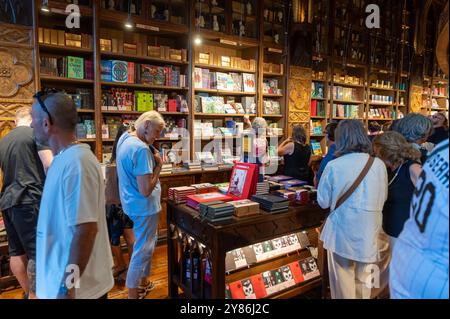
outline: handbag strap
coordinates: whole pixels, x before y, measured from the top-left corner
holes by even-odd
[[[375,158],[371,156],[369,156],[369,158],[366,164],[361,172],[350,188],[337,200],[334,210],[336,210],[350,197],[360,184],[368,173],[374,162]]]

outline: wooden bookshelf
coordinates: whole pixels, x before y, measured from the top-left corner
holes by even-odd
[[[93,49],[79,48],[77,47],[65,46],[46,44],[39,43],[39,48],[41,52],[50,53],[57,53],[61,54],[61,53],[69,55],[71,54],[80,55],[89,55],[93,54]]]
[[[83,79],[75,79],[63,77],[45,75],[41,75],[40,79],[42,83],[43,82],[49,82],[54,83],[56,82],[67,85],[93,85],[94,81],[93,80]]]
[[[102,51],[101,54],[102,58],[109,59],[116,59],[121,60],[138,62],[145,63],[160,63],[174,65],[187,66],[190,64],[186,61],[172,60],[146,56],[141,56],[130,54],[117,53]]]
[[[223,72],[228,72],[245,73],[254,74],[257,72],[243,69],[228,67],[219,66],[207,64],[196,63],[196,67],[200,68],[213,70]]]
[[[117,87],[133,89],[137,89],[156,90],[181,91],[185,91],[189,90],[188,88],[184,87],[178,87],[166,86],[158,85],[136,84],[127,83],[113,82],[109,82],[101,81],[101,86]]]

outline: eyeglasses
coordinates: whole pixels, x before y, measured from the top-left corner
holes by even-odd
[[[52,88],[50,89],[45,89],[40,91],[33,95],[35,96],[32,97],[36,98],[39,103],[46,114],[48,115],[50,124],[53,125],[53,121],[50,113],[44,102],[45,99],[49,96],[56,93],[60,92],[59,90]]]

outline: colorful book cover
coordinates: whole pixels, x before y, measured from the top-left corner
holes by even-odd
[[[79,79],[84,79],[84,59],[79,57],[68,56],[67,59],[67,67],[68,71],[67,72],[67,76],[68,78]]]
[[[128,62],[128,73],[127,82],[130,84],[134,84],[135,82],[135,63],[133,62]]]
[[[93,61],[91,60],[85,60],[84,63],[84,78],[86,79],[93,80],[94,78],[94,68]]]
[[[194,82],[194,88],[200,89],[203,88],[202,73],[202,69],[200,68],[194,68],[193,80]]]
[[[200,69],[201,71],[201,79],[202,85],[201,83],[201,88],[207,89],[211,88],[210,85],[210,73],[208,69]]]
[[[228,81],[229,75],[226,73],[217,72],[217,90],[223,90],[225,91],[230,90],[233,88],[229,88],[228,85]]]
[[[323,155],[321,145],[319,142],[311,142],[311,146],[313,154],[316,155],[321,156]]]
[[[293,262],[288,265],[291,271],[291,273],[294,279],[296,284],[303,282],[305,280],[303,276],[301,271],[299,262],[297,261],[295,262]]]
[[[244,92],[249,93],[255,93],[256,91],[256,86],[255,75],[253,74],[244,73],[242,74],[243,80],[243,84]]]
[[[128,79],[128,63],[124,61],[114,60],[112,60],[112,81],[114,82],[123,83],[127,83]]]
[[[256,164],[240,163],[236,163],[233,169],[230,182],[230,187],[228,193],[228,195],[233,197],[233,200],[247,199],[256,192],[256,187],[258,175],[258,167]]]
[[[242,75],[238,73],[230,73],[230,76],[232,80],[232,91],[237,92],[242,92]]]
[[[258,299],[265,298],[267,295],[262,274],[258,274],[251,277],[250,278],[256,299]]]
[[[300,267],[303,277],[305,280],[309,280],[314,278],[320,276],[320,273],[316,262],[314,258],[313,257],[309,257],[300,261],[299,262]]]

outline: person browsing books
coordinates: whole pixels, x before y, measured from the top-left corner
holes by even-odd
[[[44,145],[48,145],[54,154],[54,159],[48,171],[44,187],[38,219],[36,248],[36,297],[43,299],[94,299],[105,298],[114,284],[112,271],[113,263],[111,251],[109,247],[105,211],[105,188],[103,175],[99,164],[89,145],[77,143],[75,130],[78,119],[76,107],[72,99],[66,93],[51,91],[41,91],[36,94],[32,109],[32,123],[37,141]]]
[[[311,154],[310,146],[306,142],[306,133],[304,127],[297,123],[292,130],[292,136],[281,143],[278,148],[278,156],[283,156],[285,165],[284,175],[308,182],[311,186],[313,182],[313,172],[309,165]]]
[[[432,143],[436,145],[445,140],[449,138],[449,134],[448,121],[447,117],[444,112],[438,112],[429,117],[433,123],[433,134],[428,138],[428,142]]]
[[[321,162],[320,165],[319,169],[316,175],[315,174],[314,183],[315,187],[317,187],[324,170],[328,163],[336,158],[334,154],[336,149],[335,140],[335,131],[338,125],[336,122],[330,122],[325,128],[325,135],[328,151],[326,155]]]
[[[380,159],[371,157],[371,144],[364,127],[363,123],[357,120],[342,120],[336,130],[336,159],[329,162],[324,171],[319,183],[317,198],[320,206],[324,209],[330,209],[330,213],[326,221],[320,236],[327,253],[329,276],[331,295],[333,299],[367,299],[372,297],[373,292],[371,286],[366,284],[372,273],[373,266],[381,262],[380,247],[386,247],[381,230],[383,205],[387,197],[387,174],[385,165]]]
[[[389,181],[388,184],[388,197],[383,208],[383,229],[390,238],[392,250],[396,240],[400,234],[406,221],[409,217],[409,208],[415,187],[418,179],[422,171],[422,167],[420,163],[421,154],[400,134],[396,132],[390,131],[376,137],[373,142],[373,148],[374,154],[384,162],[388,170]]]
[[[398,121],[392,130],[396,131],[404,136],[408,142],[412,144],[414,148],[421,152],[421,164],[423,165],[427,158],[428,151],[422,146],[428,139],[432,132],[433,124],[431,120],[425,116],[421,114],[417,113],[410,113]]]
[[[10,262],[10,267],[27,297],[29,290],[29,283],[27,275],[27,268],[29,260],[35,260],[36,244],[36,230],[38,218],[38,213],[46,172],[51,163],[53,156],[50,150],[36,141],[33,130],[30,126],[32,121],[31,114],[31,108],[26,107],[17,109],[15,121],[16,127],[0,141],[0,166],[2,174],[2,189],[0,195],[0,208],[2,212],[8,239]]]
[[[117,148],[117,168],[120,197],[123,209],[133,222],[134,226],[135,241],[134,248],[129,265],[126,282],[128,289],[128,298],[132,299],[143,298],[155,285],[146,278],[149,276],[152,257],[157,239],[158,216],[161,210],[161,189],[159,178],[162,167],[162,159],[157,151],[153,152],[149,148],[160,135],[165,126],[162,116],[157,111],[150,111],[141,115],[135,122],[135,130],[126,132],[120,137]]]

